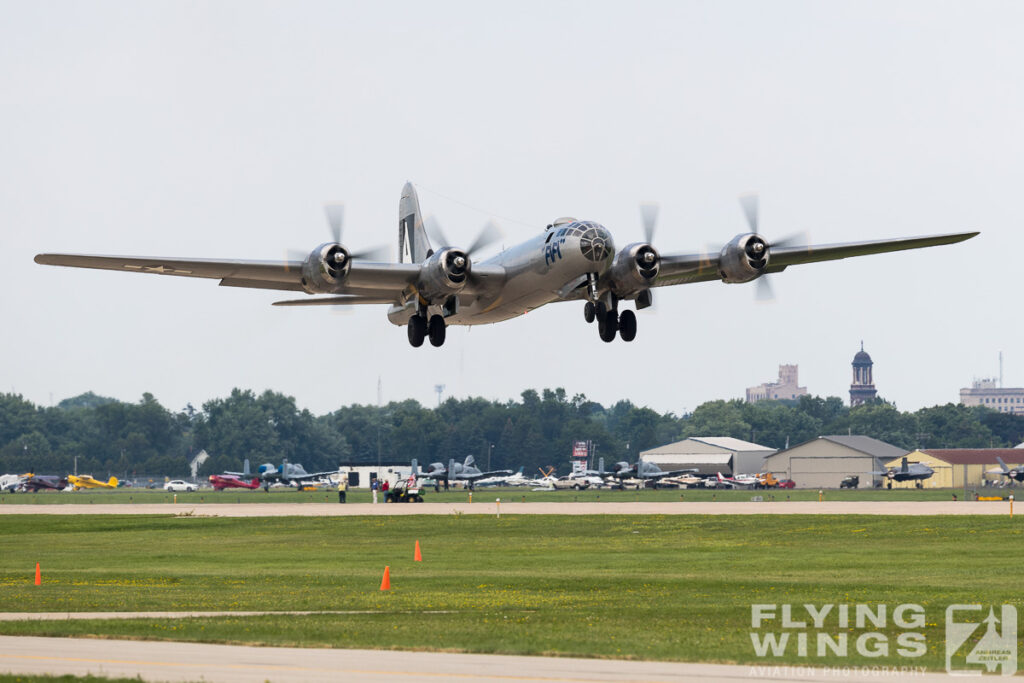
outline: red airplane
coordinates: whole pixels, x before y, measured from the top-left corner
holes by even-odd
[[[255,489],[259,488],[259,478],[254,478],[250,481],[244,480],[236,476],[226,475],[210,475],[209,480],[215,490],[220,491],[226,488],[236,488]]]

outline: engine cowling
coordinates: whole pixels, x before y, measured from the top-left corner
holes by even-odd
[[[719,273],[722,280],[728,283],[739,283],[752,281],[763,274],[768,265],[769,259],[769,246],[766,240],[758,234],[750,233],[737,236],[722,249],[719,259]]]
[[[658,252],[648,243],[632,243],[618,251],[614,259],[610,273],[613,291],[620,298],[630,298],[650,287],[657,276],[660,269],[661,258]]]
[[[327,293],[335,291],[345,281],[351,266],[351,258],[349,253],[341,244],[331,242],[323,244],[313,250],[303,263],[302,270],[302,283],[304,290],[308,293]]]
[[[429,302],[444,300],[451,296],[460,292],[466,286],[471,270],[471,259],[465,251],[452,248],[445,248],[433,253],[424,265],[418,287],[421,296]]]

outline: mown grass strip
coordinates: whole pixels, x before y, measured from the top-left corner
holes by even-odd
[[[1002,517],[737,516],[519,516],[509,513],[499,519],[478,516],[225,519],[153,516],[7,517],[0,538],[0,611],[366,610],[367,614],[0,623],[2,634],[88,635],[301,646],[418,649],[675,660],[765,663],[751,647],[751,603],[920,604],[927,611],[927,654],[911,661],[897,657],[798,657],[794,652],[770,661],[818,665],[909,664],[943,668],[943,612],[948,603],[1022,604],[1010,581],[1021,564],[1024,521]],[[391,566],[392,591],[378,591],[384,565]],[[43,567],[43,586],[31,585],[37,560]],[[412,562],[415,540],[422,544],[424,562]],[[893,624],[881,631],[896,639]]]

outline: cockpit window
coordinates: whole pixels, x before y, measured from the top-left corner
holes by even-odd
[[[547,226],[546,225],[545,231],[549,231],[553,229],[558,228],[570,224],[575,223],[576,219],[569,217],[560,217]]]

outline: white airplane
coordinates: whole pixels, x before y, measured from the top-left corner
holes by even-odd
[[[13,491],[17,489],[27,480],[34,476],[30,473],[20,475],[16,474],[6,474],[0,475],[0,491],[4,492]]]
[[[524,467],[520,467],[518,471],[509,475],[499,475],[480,479],[475,482],[475,487],[486,487],[497,486],[504,487],[523,486],[531,484],[533,480],[526,478],[523,473]]]
[[[725,477],[719,471],[717,474],[717,481],[719,486],[730,486],[734,488],[752,488],[759,484],[759,480],[756,476],[744,474],[739,474],[732,477]]]
[[[334,239],[317,247],[304,260],[266,261],[109,256],[47,253],[34,257],[38,264],[215,279],[223,286],[305,292],[331,296],[275,302],[282,306],[325,305],[388,305],[387,319],[395,325],[406,326],[409,344],[419,348],[427,337],[434,347],[444,344],[447,325],[491,324],[514,318],[552,302],[581,301],[586,322],[596,322],[601,340],[633,341],[638,330],[635,312],[619,305],[630,300],[638,311],[652,305],[652,288],[714,280],[730,283],[759,282],[759,295],[770,296],[770,288],[763,276],[783,271],[789,266],[843,258],[956,243],[976,236],[977,232],[811,246],[794,244],[792,239],[772,242],[758,233],[758,202],[754,194],[740,198],[749,227],[715,252],[662,254],[651,244],[658,210],[654,205],[641,206],[645,239],[616,249],[610,230],[596,221],[559,218],[534,237],[477,264],[471,257],[500,236],[491,223],[466,250],[453,246],[434,230],[439,245],[435,249],[427,235],[414,186],[407,182],[400,198],[398,229],[399,254],[398,263],[374,261],[371,252],[353,252],[341,244],[343,207],[332,205],[326,209]]]

